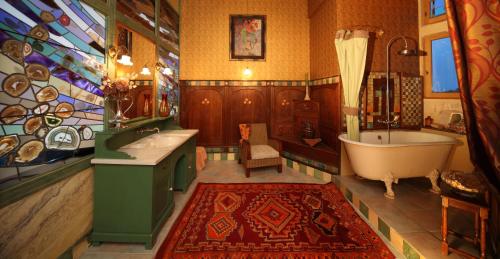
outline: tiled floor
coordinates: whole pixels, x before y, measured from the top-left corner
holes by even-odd
[[[354,177],[337,177],[341,182],[381,218],[397,232],[426,258],[462,258],[454,253],[446,257],[441,256],[440,249],[441,200],[439,195],[432,194],[427,190],[430,186],[427,179],[419,178],[408,180],[402,179],[394,188],[397,198],[391,201],[383,196],[385,189],[383,182],[366,180]],[[311,183],[326,183],[322,181],[284,166],[282,174],[278,174],[274,168],[257,170],[253,171],[250,178],[245,178],[243,168],[235,161],[209,161],[206,168],[200,173],[186,193],[176,192],[174,197],[176,206],[172,215],[167,221],[159,235],[156,244],[152,250],[145,250],[143,245],[137,244],[120,244],[106,243],[97,247],[91,247],[83,254],[82,259],[100,258],[105,259],[128,259],[151,258],[158,250],[162,242],[166,237],[172,225],[194,190],[197,183],[202,182],[234,183],[247,182],[288,182]],[[470,233],[471,229],[467,227],[472,225],[472,217],[455,210],[450,209],[450,224],[455,230]],[[464,247],[463,244],[451,239],[452,245]],[[399,259],[403,256],[390,247]],[[469,251],[476,251],[467,247]]]
[[[166,237],[170,228],[193,192],[197,182],[227,183],[256,182],[278,182],[282,183],[286,182],[307,183],[325,183],[324,181],[317,179],[284,166],[282,174],[278,174],[275,168],[255,170],[252,170],[250,178],[246,178],[243,168],[235,161],[208,161],[207,166],[197,177],[186,193],[176,192],[174,197],[175,203],[175,208],[173,214],[167,221],[159,235],[156,244],[152,250],[145,250],[143,245],[137,244],[118,244],[106,243],[96,247],[91,247],[83,254],[82,259],[92,259],[96,258],[103,259],[128,259],[151,258],[158,250],[162,242]]]
[[[409,243],[426,258],[462,258],[456,254],[451,253],[448,257],[440,255],[441,247],[441,234],[440,230],[441,224],[441,200],[440,196],[432,193],[427,190],[432,186],[427,178],[400,179],[399,184],[393,186],[396,196],[394,200],[387,199],[384,195],[385,189],[384,183],[380,181],[365,180],[355,176],[335,177],[340,180],[341,184],[346,187],[390,226],[401,235],[401,237]],[[450,207],[448,224],[453,230],[470,235],[472,234],[474,225],[472,215]],[[477,250],[466,242],[462,242],[450,236],[450,242],[454,247],[458,247],[474,254],[478,255]]]

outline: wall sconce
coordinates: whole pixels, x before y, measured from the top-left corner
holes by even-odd
[[[109,57],[116,61],[118,63],[123,64],[121,65],[132,66],[133,64],[132,60],[131,62],[131,57],[126,54],[128,54],[128,50],[125,46],[121,46],[115,47],[116,46],[112,46],[108,49],[108,53]],[[121,54],[121,58],[118,60],[116,60],[118,56],[120,56]]]
[[[252,75],[252,70],[250,68],[246,67],[243,71],[243,74],[244,78],[250,78]]]
[[[142,69],[140,73],[142,75],[151,75],[151,73],[148,67],[147,68],[147,64],[145,64]]]

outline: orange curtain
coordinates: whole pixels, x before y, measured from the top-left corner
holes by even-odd
[[[464,112],[469,147],[473,163],[480,168],[491,184],[500,190],[500,56],[500,5],[498,0],[446,0],[446,7],[449,31],[455,60],[460,91],[461,102]]]

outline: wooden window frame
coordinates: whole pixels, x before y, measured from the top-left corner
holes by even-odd
[[[422,0],[422,23],[423,25],[437,23],[443,21],[445,21],[447,17],[447,14],[445,13],[441,15],[434,17],[430,17],[430,2],[433,0]]]
[[[427,53],[424,57],[424,98],[428,98],[451,99],[460,99],[459,93],[438,93],[432,92],[432,51],[431,42],[434,40],[449,37],[449,32],[441,32],[439,33],[433,34],[423,37],[424,51]]]

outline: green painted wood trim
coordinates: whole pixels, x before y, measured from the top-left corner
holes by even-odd
[[[107,15],[110,13],[107,4],[102,2],[101,0],[80,0],[82,1],[94,8],[100,12],[106,15]]]
[[[150,41],[155,42],[155,37],[156,39],[154,32],[144,26],[138,22],[137,22],[133,20],[121,13],[117,11],[116,12],[116,20],[122,24],[141,34],[141,36],[143,36],[149,39]],[[155,27],[156,29],[156,25],[155,23]]]
[[[116,31],[116,0],[107,0],[107,7],[109,11],[106,17],[106,29],[105,60],[108,74],[116,76],[116,68],[108,54],[109,49],[113,44]],[[104,130],[105,131],[109,130],[109,121],[111,117],[111,113],[112,107],[110,106],[110,102],[105,99],[104,104],[104,114],[103,118]]]
[[[87,168],[92,167],[90,161],[95,155],[88,155],[79,160],[42,174],[28,179],[14,186],[5,189],[0,191],[0,209],[23,198],[38,191],[75,174]]]
[[[73,247],[70,247],[69,249],[64,252],[64,253],[57,257],[57,259],[73,259],[73,256],[72,251]]]

